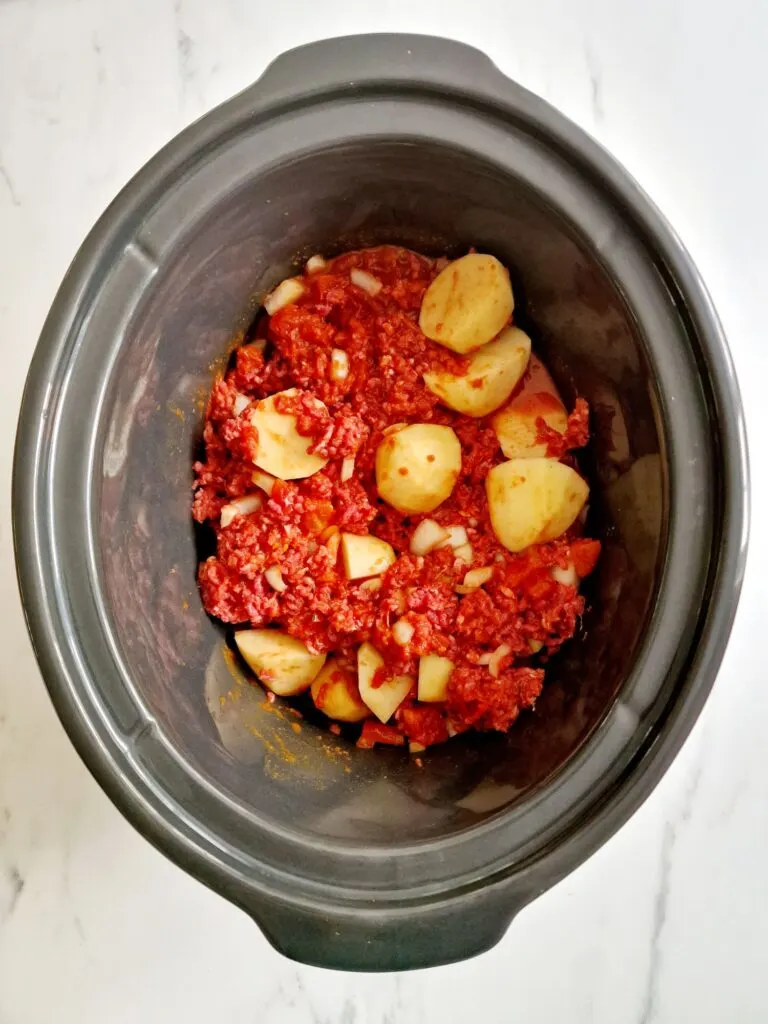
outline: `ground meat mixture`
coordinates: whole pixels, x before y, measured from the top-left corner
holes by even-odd
[[[252,339],[236,351],[230,370],[213,387],[205,417],[203,458],[195,464],[193,516],[215,533],[215,553],[200,564],[198,582],[208,614],[234,627],[280,629],[302,642],[312,655],[332,654],[346,671],[355,672],[356,651],[367,641],[383,658],[372,685],[379,686],[396,677],[409,676],[414,684],[386,723],[368,717],[358,728],[360,746],[409,743],[417,751],[469,729],[507,731],[523,709],[532,708],[543,686],[546,659],[575,634],[584,605],[577,583],[595,568],[600,542],[581,537],[581,518],[559,538],[513,554],[499,543],[491,526],[484,478],[505,459],[489,417],[474,419],[447,408],[425,384],[423,374],[438,369],[459,376],[468,372],[469,359],[427,339],[418,324],[424,292],[445,264],[401,248],[387,246],[344,254],[301,278],[301,296],[262,320]],[[449,497],[427,516],[402,514],[379,498],[375,474],[376,453],[389,427],[419,423],[452,427],[461,445],[461,471]],[[298,433],[310,441],[308,452],[327,460],[322,469],[302,479],[271,479],[254,472],[259,435],[249,419],[255,402],[288,390],[275,399],[277,412],[294,416]],[[347,579],[338,542],[343,534],[370,535],[391,544],[397,560],[371,579]],[[576,465],[570,452],[588,443],[588,407],[578,399],[563,433],[538,420],[539,439],[550,457]],[[450,659],[454,666],[443,702],[423,703],[416,699],[420,657],[430,655]],[[420,556],[411,552],[414,529],[428,517],[444,528],[463,527],[470,550],[445,545]],[[461,587],[468,570],[492,566],[492,577],[475,590]],[[236,500],[255,493],[253,510],[229,517],[224,512]]]

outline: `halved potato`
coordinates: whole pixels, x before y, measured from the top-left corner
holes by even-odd
[[[392,546],[386,542],[370,535],[356,535],[344,532],[341,537],[341,547],[345,573],[349,581],[379,575],[395,562],[396,556]]]
[[[499,334],[496,338],[473,353],[466,376],[458,376],[442,371],[433,371],[424,374],[425,384],[444,404],[458,412],[476,418],[485,416],[497,409],[507,400],[525,372],[531,352],[531,339],[522,331],[515,327],[510,327]]]
[[[370,715],[369,709],[361,700],[356,681],[353,675],[339,666],[336,660],[331,658],[312,682],[311,695],[316,707],[332,719],[345,722],[359,722]]]
[[[278,393],[256,403],[250,414],[251,421],[257,432],[257,453],[253,461],[259,468],[282,480],[301,479],[312,475],[327,465],[328,459],[309,452],[312,440],[299,434],[296,428],[296,417],[276,411],[275,400],[281,396],[293,396],[299,393],[295,388]],[[319,399],[312,399],[319,408],[326,408]]]
[[[304,692],[322,669],[326,659],[324,654],[312,654],[300,640],[282,631],[269,629],[248,629],[235,632],[234,638],[241,655],[266,687],[279,696],[293,696]]]
[[[436,655],[425,655],[420,658],[419,664],[418,687],[418,700],[424,702],[441,702],[447,700],[447,690],[450,677],[455,667],[454,663],[450,659]]]
[[[522,458],[509,461],[493,468],[487,475],[486,488],[492,527],[500,543],[511,552],[519,552],[533,544],[555,539],[572,525],[587,500],[589,489],[585,481],[571,468],[552,459],[540,458]]]
[[[538,440],[539,434],[537,422],[540,417],[551,429],[563,434],[567,428],[568,416],[566,410],[558,398],[546,392],[522,393],[494,416],[492,424],[506,458],[544,458],[547,453],[547,445]]]
[[[458,353],[467,353],[491,341],[509,321],[514,307],[514,299],[507,269],[492,255],[473,253],[452,262],[435,278],[427,290],[422,301],[419,324],[425,336]]]
[[[385,437],[377,449],[375,466],[377,487],[380,495],[387,503],[405,514],[430,513],[449,497],[460,473],[462,456],[459,440],[451,427],[429,424],[413,424]]]
[[[382,723],[386,723],[405,699],[412,688],[413,682],[411,676],[400,676],[387,680],[377,687],[372,685],[376,671],[384,664],[384,660],[373,645],[367,642],[358,649],[358,682],[361,699]]]

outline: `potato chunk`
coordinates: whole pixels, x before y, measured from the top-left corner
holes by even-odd
[[[316,707],[331,719],[344,722],[358,722],[369,716],[371,712],[361,699],[354,676],[339,666],[336,660],[331,658],[313,681],[311,689],[311,695]]]
[[[460,473],[462,455],[459,440],[451,427],[428,424],[412,424],[386,436],[377,449],[375,466],[377,487],[380,495],[387,503],[405,514],[430,513],[449,497]]]
[[[555,460],[543,458],[525,458],[511,460],[493,468],[485,480],[492,527],[500,543],[511,552],[519,552],[533,544],[552,540],[560,536],[575,520],[587,500],[589,489],[586,483],[573,469]]]
[[[545,392],[531,394],[520,394],[493,418],[493,428],[499,440],[504,455],[510,458],[544,458],[547,453],[547,445],[538,440],[539,434],[537,422],[540,417],[551,429],[563,434],[567,428],[568,414],[559,399]]]
[[[379,575],[395,562],[396,556],[392,546],[386,542],[370,535],[358,535],[343,533],[341,539],[341,548],[346,577],[350,580],[360,579]]]
[[[293,396],[299,393],[296,389],[290,389],[259,401],[250,413],[251,422],[256,429],[258,437],[257,451],[254,461],[259,468],[282,480],[290,480],[311,476],[327,464],[328,459],[309,452],[313,440],[298,434],[295,416],[276,411],[275,400],[281,396]],[[324,404],[317,399],[312,399],[318,408],[325,408]]]
[[[499,410],[491,421],[497,435],[503,452],[507,458],[546,457],[547,445],[538,441],[537,419],[541,418],[552,429],[562,433],[567,429],[567,413],[558,391],[549,373],[536,355],[531,354],[526,378],[519,392],[505,408]]]
[[[311,654],[304,643],[282,631],[269,629],[246,629],[235,632],[234,638],[241,655],[266,688],[280,696],[293,696],[304,692],[322,669],[326,659],[324,654]]]
[[[372,686],[376,671],[384,664],[384,660],[374,646],[366,641],[358,650],[358,681],[361,699],[382,723],[386,723],[405,699],[413,686],[413,679],[409,676],[399,676],[385,681],[379,686]]]
[[[425,655],[420,658],[419,664],[418,687],[418,700],[424,702],[441,702],[447,700],[447,693],[448,683],[455,666],[450,659],[436,655]]]
[[[507,269],[492,255],[472,253],[452,262],[435,278],[425,293],[421,306],[419,324],[425,336],[458,353],[468,353],[491,341],[509,321],[514,307],[514,299]]]
[[[497,338],[474,352],[471,357],[467,375],[458,376],[442,371],[432,371],[424,374],[425,385],[448,407],[460,413],[477,418],[488,415],[506,402],[525,372],[531,352],[531,339],[519,328],[511,327],[502,331]]]

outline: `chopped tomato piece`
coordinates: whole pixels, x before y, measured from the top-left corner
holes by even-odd
[[[369,720],[364,723],[360,737],[357,742],[358,749],[372,749],[376,743],[388,745],[399,746],[405,744],[405,737],[396,727]]]

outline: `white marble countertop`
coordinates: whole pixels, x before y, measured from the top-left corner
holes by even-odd
[[[768,266],[768,135],[766,130],[768,8],[753,0],[646,0],[541,0],[536,4],[490,0],[387,0],[373,5],[347,0],[0,0],[0,507],[0,645],[5,652],[0,677],[0,1024],[93,1024],[183,1020],[188,1024],[410,1024],[434,1020],[462,1024],[468,1020],[610,1024],[681,1022],[744,1024],[768,1020],[764,967],[768,945],[768,700],[764,659],[754,655],[749,639],[768,630],[768,603],[761,567],[768,567],[768,540],[761,526],[768,507],[768,463],[754,446],[766,367],[765,283]],[[663,783],[625,828],[580,869],[521,914],[496,950],[463,965],[397,976],[350,976],[297,966],[276,954],[245,915],[186,876],[147,844],[120,816],[77,758],[49,704],[25,633],[14,575],[8,505],[12,444],[25,371],[46,311],[75,249],[97,216],[132,173],[183,125],[256,78],[270,59],[288,47],[326,35],[375,30],[421,31],[463,39],[485,50],[508,73],[552,102],[608,146],[636,176],[680,231],[707,281],[730,337],[752,432],[755,535],[739,615],[717,685],[699,724]]]

